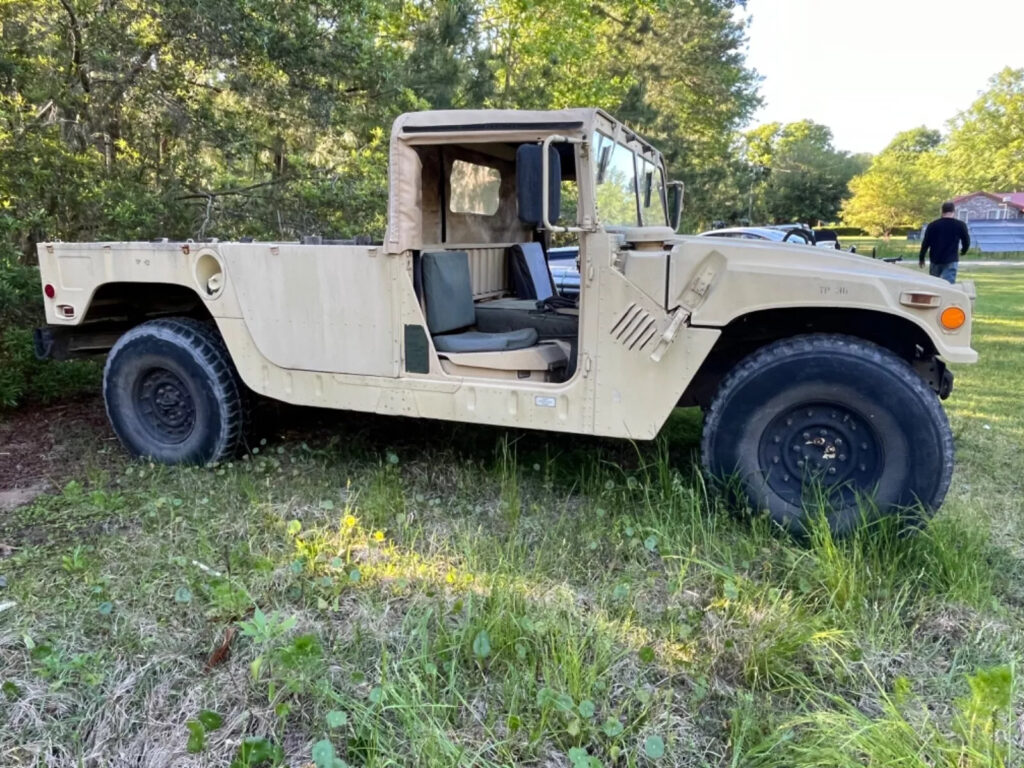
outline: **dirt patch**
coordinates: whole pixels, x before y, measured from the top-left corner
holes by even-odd
[[[99,396],[91,395],[47,406],[31,406],[0,415],[0,511],[9,510],[27,503],[40,494],[54,488],[60,488],[72,477],[78,475],[85,464],[95,465],[97,452],[104,445],[116,440],[107,425],[103,403]]]
[[[22,488],[18,488],[6,490],[0,490],[0,512],[12,510],[30,502],[39,495],[45,492],[48,487],[46,484],[38,484]]]

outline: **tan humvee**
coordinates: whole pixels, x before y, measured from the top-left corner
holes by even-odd
[[[941,503],[952,472],[952,438],[938,398],[948,396],[953,380],[944,362],[969,363],[972,289],[857,256],[802,246],[675,235],[683,190],[666,181],[661,154],[640,137],[599,109],[554,111],[434,111],[398,117],[391,136],[388,223],[383,243],[193,242],[46,243],[38,246],[48,325],[37,334],[38,353],[58,357],[108,351],[103,392],[114,429],[130,452],[167,462],[212,462],[229,456],[241,446],[247,391],[295,404],[646,440],[655,437],[674,407],[695,404],[705,408],[704,465],[713,476],[733,476],[756,508],[767,509],[781,524],[800,529],[807,487],[826,488],[833,501],[833,528],[846,531],[858,514],[860,495],[873,493],[882,512],[913,506],[930,511]],[[579,244],[580,294],[576,304],[556,297],[544,257],[553,237]]]

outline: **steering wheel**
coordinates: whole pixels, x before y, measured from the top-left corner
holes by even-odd
[[[812,231],[801,228],[795,228],[788,230],[782,241],[787,242],[795,234],[799,234],[804,237],[808,244],[815,244],[815,237]]]

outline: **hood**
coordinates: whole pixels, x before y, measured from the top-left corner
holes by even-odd
[[[725,326],[740,316],[765,310],[823,308],[885,313],[904,317],[924,329],[941,355],[954,362],[974,362],[978,356],[970,347],[970,320],[972,298],[969,284],[953,285],[911,267],[893,264],[846,252],[830,251],[806,245],[688,236],[671,237],[667,310],[673,310],[682,303],[684,294],[696,280],[706,285],[698,305],[692,308],[693,325]],[[969,320],[957,331],[946,331],[939,323],[939,313],[953,305],[964,310]],[[910,293],[934,295],[934,305],[925,309],[907,305]]]

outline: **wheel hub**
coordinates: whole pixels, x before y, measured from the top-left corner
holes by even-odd
[[[853,502],[857,493],[873,490],[880,476],[883,464],[881,446],[868,420],[855,411],[844,406],[830,403],[808,403],[787,409],[772,420],[763,434],[759,448],[759,462],[768,484],[774,491],[791,503],[799,504],[809,483],[815,483],[840,495],[843,504]]]
[[[156,368],[148,371],[139,378],[136,388],[136,400],[137,410],[140,420],[153,436],[165,443],[179,443],[184,441],[193,430],[196,418],[194,402],[187,386],[175,373],[163,368]]]

